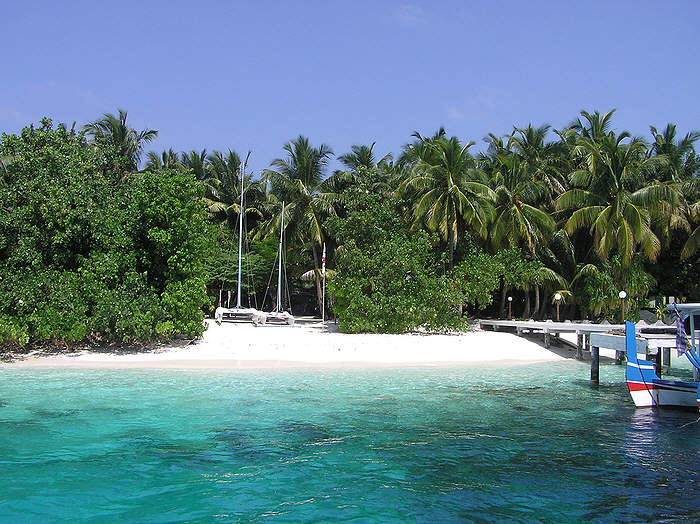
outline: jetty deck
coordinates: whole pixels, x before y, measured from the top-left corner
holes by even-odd
[[[590,353],[591,369],[591,380],[597,383],[599,374],[599,348],[615,350],[615,363],[621,364],[624,357],[624,324],[616,324],[567,321],[563,322],[526,320],[485,320],[479,320],[480,329],[505,330],[514,330],[519,337],[525,334],[543,334],[545,348],[550,348],[553,340],[562,345],[574,345],[568,341],[560,338],[560,333],[573,333],[577,334],[576,358],[584,361],[584,351]],[[670,369],[670,348],[676,347],[675,327],[660,323],[650,324],[640,321],[636,326],[639,348],[644,350],[647,355],[652,355],[658,375],[660,376],[663,363]]]

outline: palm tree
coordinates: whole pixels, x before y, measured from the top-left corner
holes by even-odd
[[[181,165],[178,154],[171,149],[163,151],[160,155],[152,151],[147,153],[147,159],[145,169],[147,171],[154,171],[158,172],[167,169],[181,167]]]
[[[95,143],[103,141],[112,146],[116,149],[115,170],[119,173],[136,170],[145,144],[149,143],[157,137],[158,131],[150,129],[139,131],[134,130],[127,125],[127,114],[126,110],[118,109],[118,116],[106,113],[99,119],[84,126],[83,130],[92,137]]]
[[[355,145],[351,146],[351,153],[349,153],[339,156],[338,159],[347,169],[353,172],[357,172],[363,168],[366,169],[373,169],[386,163],[391,160],[391,154],[386,155],[377,161],[373,151],[376,142],[372,142],[371,146],[361,145]]]
[[[413,167],[408,177],[398,188],[400,193],[415,201],[412,211],[413,219],[413,227],[425,227],[429,230],[438,232],[442,239],[448,244],[449,254],[449,267],[452,268],[454,263],[454,251],[466,228],[470,227],[477,235],[483,238],[487,237],[487,227],[492,217],[492,208],[491,204],[495,197],[494,193],[486,184],[486,175],[477,169],[475,160],[467,150],[475,143],[471,142],[462,145],[457,137],[447,138],[440,134],[428,140],[416,134],[419,141],[415,145],[415,152],[408,151],[409,157],[413,156]]]
[[[573,211],[566,222],[566,230],[570,234],[581,228],[588,228],[593,238],[595,249],[604,260],[614,251],[618,251],[622,257],[623,265],[630,265],[635,250],[640,247],[649,260],[655,260],[660,248],[659,238],[651,229],[652,215],[668,211],[669,207],[678,203],[678,195],[669,186],[657,183],[645,185],[645,175],[665,161],[663,157],[647,157],[645,143],[623,131],[618,137],[613,131],[601,136],[601,122],[606,122],[610,112],[599,120],[593,119],[597,124],[582,136],[574,151],[583,161],[581,168],[572,172],[569,178],[573,188],[562,194],[556,201],[557,209]]]
[[[662,181],[686,182],[693,179],[700,169],[700,158],[696,155],[694,144],[700,137],[700,132],[694,131],[687,133],[683,138],[677,139],[677,130],[676,125],[670,123],[659,133],[654,126],[649,126],[654,140],[649,151],[650,156],[664,156],[666,161],[657,178]]]
[[[490,230],[491,242],[497,250],[510,246],[517,246],[526,250],[532,258],[536,258],[537,248],[546,245],[557,226],[551,216],[538,207],[548,192],[548,186],[542,181],[533,179],[526,166],[515,153],[508,154],[497,154],[494,158],[495,170],[490,181],[496,196],[495,220]]]
[[[525,128],[514,128],[513,132],[508,138],[507,148],[517,154],[521,162],[529,173],[529,177],[533,180],[542,182],[547,190],[546,193],[549,201],[566,190],[566,179],[561,170],[562,164],[562,157],[559,144],[546,142],[546,137],[551,127],[546,124],[539,127],[534,127],[530,124]]]
[[[221,222],[226,222],[233,231],[240,215],[241,187],[241,159],[236,152],[229,150],[225,156],[217,150],[207,157],[203,168],[207,175],[204,181],[205,193],[204,201],[213,217]],[[266,191],[265,184],[260,181],[252,181],[252,174],[245,174],[243,182],[243,195],[245,211],[245,217],[256,219],[262,218],[263,214],[259,208],[261,203],[266,199]],[[190,165],[198,166],[197,159],[201,156],[193,151],[188,156],[192,161]]]
[[[592,114],[584,110],[580,113],[583,119],[579,118],[570,124],[569,130],[577,134],[582,138],[594,141],[598,141],[609,134],[612,123],[612,117],[615,112],[615,108],[602,115],[597,110]]]
[[[208,178],[207,165],[207,156],[206,149],[199,152],[194,150],[185,153],[184,151],[181,155],[181,164],[190,170],[198,180],[202,181]]]
[[[648,156],[662,157],[665,161],[649,177],[661,184],[668,185],[669,189],[680,195],[680,205],[672,207],[669,212],[662,215],[656,226],[662,232],[664,240],[669,241],[671,234],[671,230],[682,230],[690,234],[692,229],[689,220],[698,217],[692,205],[700,196],[700,181],[697,177],[700,166],[700,159],[696,154],[694,144],[700,137],[700,133],[696,131],[689,132],[684,137],[677,139],[677,127],[670,123],[659,133],[654,126],[650,126],[651,133],[654,139],[648,152]]]
[[[392,154],[387,154],[377,161],[373,151],[375,142],[370,145],[351,145],[351,152],[337,157],[347,170],[336,170],[326,183],[327,190],[338,195],[339,204],[344,204],[343,191],[360,183],[368,183],[368,188],[373,192],[387,193],[391,191],[392,166]],[[342,205],[335,210],[341,215],[343,210]]]
[[[335,214],[333,204],[337,197],[329,188],[331,182],[324,180],[324,174],[330,157],[333,153],[329,146],[323,144],[319,147],[312,147],[308,138],[301,135],[299,137],[285,144],[283,148],[287,154],[287,158],[279,158],[272,161],[270,169],[264,171],[264,177],[270,184],[271,190],[279,200],[287,203],[285,211],[285,228],[288,239],[295,238],[300,241],[310,243],[314,262],[319,309],[323,307],[320,281],[319,276],[320,262],[318,250],[324,240],[323,221],[327,216]],[[268,232],[279,223],[279,215],[268,223]]]
[[[700,225],[698,225],[690,234],[684,245],[681,252],[681,260],[685,260],[694,254],[700,247]],[[695,223],[700,223],[700,200],[689,207],[689,210],[692,218]]]
[[[551,199],[551,183],[547,182],[548,176],[542,166],[545,161],[543,152],[544,136],[548,128],[544,127],[536,129],[529,125],[529,130],[525,131],[516,130],[508,141],[508,147],[503,146],[503,140],[492,135],[488,138],[490,155],[482,157],[482,165],[490,172],[490,185],[495,194],[495,217],[489,232],[489,238],[492,248],[496,251],[510,247],[518,247],[524,251],[528,259],[534,260],[539,258],[539,254],[546,246],[555,229],[555,222],[541,206]],[[529,316],[530,304],[530,291],[534,288],[535,298],[535,314],[540,308],[540,286],[548,280],[550,276],[543,267],[542,272],[528,289],[523,289],[526,294],[526,312]],[[502,310],[506,291],[504,286],[501,298]]]

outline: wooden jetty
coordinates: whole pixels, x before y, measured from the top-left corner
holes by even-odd
[[[599,380],[599,361],[601,348],[615,350],[615,364],[622,364],[625,353],[625,339],[624,335],[614,333],[624,332],[625,324],[599,324],[583,322],[570,322],[539,321],[529,320],[525,321],[507,320],[479,320],[481,329],[506,330],[514,330],[519,337],[525,334],[543,334],[545,347],[549,348],[553,338],[560,343],[572,344],[560,338],[560,333],[573,333],[577,334],[576,358],[584,361],[584,351],[590,353],[591,373],[591,381],[597,384]],[[670,349],[676,346],[675,331],[675,327],[662,324],[648,324],[640,321],[637,325],[638,349],[653,357],[657,374],[661,377],[661,368],[664,363],[670,368],[671,363],[670,354]]]

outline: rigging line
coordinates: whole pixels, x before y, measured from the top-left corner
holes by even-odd
[[[696,420],[685,424],[679,427],[679,429],[682,429],[690,425],[700,423],[700,418],[699,416]]]
[[[255,280],[252,269],[252,262],[250,261],[250,257],[248,257],[247,264],[247,277],[249,293],[248,294],[248,303],[250,308],[251,301],[250,298],[252,293],[253,302],[255,305],[255,309],[257,309],[257,293],[255,284]],[[250,249],[248,245],[248,252],[250,252]]]
[[[658,407],[658,401],[653,392],[654,390],[653,384],[652,382],[651,391],[649,385],[645,379],[641,367],[640,369],[641,377],[648,394],[650,395],[653,405],[652,407]],[[636,340],[635,343],[635,352],[637,351],[636,346]],[[635,338],[636,336],[636,329],[635,331]],[[661,351],[658,348],[657,351]],[[645,353],[645,357],[647,356]],[[638,357],[637,360],[638,362]]]
[[[257,304],[257,299],[255,295],[255,290],[250,258],[250,244],[248,236],[247,221],[247,217],[244,212],[244,229],[245,233],[244,242],[244,251],[246,255],[245,257],[246,273],[247,294],[246,296],[249,309],[251,306],[251,288],[256,306]]]
[[[267,301],[267,296],[270,289],[272,278],[275,272],[275,268],[277,265],[278,257],[278,253],[276,253],[275,260],[271,271],[270,274],[264,296],[263,295],[262,309],[264,310],[266,299]],[[272,302],[272,298],[271,296],[271,300]]]
[[[247,224],[247,218],[245,213],[246,203],[245,195],[246,197],[245,184],[245,162],[241,174],[241,194],[239,214],[242,225],[242,230],[243,240],[241,244],[244,255],[245,255],[246,277],[250,274],[249,267],[249,257],[247,256],[249,252]],[[250,294],[249,291],[246,295],[248,307],[250,307]],[[243,271],[243,267],[241,267],[240,271]],[[242,278],[240,282],[244,282]],[[241,169],[239,164],[239,170]]]
[[[283,246],[282,253],[283,257],[282,266],[284,270],[284,280],[286,288],[286,295],[288,307],[289,312],[292,313],[291,300],[291,296],[289,287],[289,283],[287,274],[286,259],[286,239],[283,235]]]

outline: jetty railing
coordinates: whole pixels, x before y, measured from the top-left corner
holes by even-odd
[[[543,334],[545,348],[549,348],[552,342],[552,338],[560,342],[572,344],[558,337],[562,333],[573,333],[577,334],[576,355],[577,360],[584,360],[584,352],[588,352],[590,356],[591,370],[591,381],[597,385],[599,381],[600,348],[615,350],[615,364],[622,364],[625,353],[625,337],[610,332],[624,332],[625,324],[599,324],[583,322],[564,322],[544,321],[488,320],[479,320],[481,329],[490,328],[496,331],[503,329],[514,329],[518,337],[527,334]],[[667,369],[671,366],[670,349],[676,346],[675,336],[669,334],[675,332],[675,328],[662,323],[652,324],[641,322],[636,325],[637,333],[638,349],[651,356],[655,364],[657,374],[661,376],[662,365],[666,363]]]

